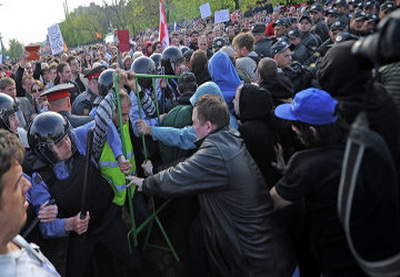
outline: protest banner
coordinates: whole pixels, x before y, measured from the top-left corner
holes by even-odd
[[[54,24],[48,28],[48,38],[50,45],[51,50],[53,55],[60,53],[64,51],[64,41],[62,36],[61,31],[58,24]]]
[[[229,10],[227,9],[223,9],[225,10],[220,10],[215,12],[214,15],[215,19],[214,21],[215,23],[226,22],[230,20]]]
[[[208,3],[206,3],[200,6],[200,8],[201,18],[203,19],[208,17],[211,16],[211,11],[210,4]]]

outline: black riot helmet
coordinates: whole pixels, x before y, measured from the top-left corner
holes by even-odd
[[[161,72],[161,54],[159,53],[154,53],[149,57],[154,61],[157,73],[160,74]]]
[[[186,46],[182,46],[181,48],[180,46],[180,49],[182,53],[182,55],[184,55],[186,51],[190,50],[190,48]]]
[[[180,49],[174,46],[168,46],[162,53],[161,60],[161,64],[165,69],[165,74],[170,75],[175,75],[175,68],[184,61],[184,58],[182,53]]]
[[[11,127],[9,117],[15,114],[18,110],[18,106],[14,100],[13,99],[13,98],[6,94],[2,93],[0,93],[0,128],[5,129],[9,130],[7,131],[15,132],[15,130],[13,131]]]
[[[113,69],[107,69],[100,74],[98,81],[99,94],[104,96],[107,95],[108,91],[113,87],[113,73],[116,71]]]
[[[131,71],[134,71],[135,73],[148,74],[156,74],[156,67],[154,62],[151,58],[143,56],[138,58],[133,62],[131,67]],[[152,86],[152,79],[150,78],[139,78],[138,81],[140,86],[141,86],[148,89]]]
[[[35,117],[28,130],[28,142],[30,147],[44,163],[56,164],[64,160],[56,153],[55,148],[67,136],[69,136],[71,148],[71,156],[76,150],[75,142],[71,126],[68,120],[64,118],[61,114],[54,112],[44,112]]]
[[[156,69],[155,63],[154,62],[151,58],[144,56],[138,58],[132,63],[131,67],[131,71],[133,71],[137,73],[150,74],[154,74]]]

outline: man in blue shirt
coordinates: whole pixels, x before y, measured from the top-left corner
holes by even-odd
[[[34,172],[32,176],[33,182],[31,197],[32,202],[36,209],[43,203],[51,198],[55,199],[59,209],[59,216],[52,222],[40,224],[42,235],[46,238],[68,237],[67,270],[67,276],[85,276],[90,263],[90,258],[96,245],[100,243],[117,254],[118,258],[132,271],[140,265],[140,253],[136,248],[129,252],[127,237],[127,230],[118,213],[119,209],[112,203],[113,193],[108,183],[101,176],[97,166],[97,162],[101,154],[107,135],[107,127],[115,110],[115,92],[110,90],[97,109],[93,130],[94,135],[93,140],[91,163],[88,174],[87,194],[82,196],[82,191],[84,176],[84,170],[80,170],[86,161],[87,136],[92,124],[88,124],[72,130],[70,123],[57,113],[47,112],[39,115],[31,125],[28,134],[30,146],[38,157],[33,166]],[[120,78],[121,85],[127,85],[134,89],[134,78],[128,78],[127,73],[123,72]],[[84,196],[85,207],[86,212],[81,214],[82,200]]]

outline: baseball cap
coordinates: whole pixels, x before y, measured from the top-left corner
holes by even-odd
[[[380,11],[384,12],[385,13],[390,12],[396,10],[396,6],[394,2],[387,2],[383,3],[380,7]]]
[[[280,118],[288,120],[304,122],[305,123],[315,125],[324,125],[333,123],[339,118],[336,114],[336,106],[338,102],[333,98],[332,98],[330,94],[323,90],[315,88],[308,88],[308,89],[298,92],[293,99],[292,103],[279,105],[275,110],[275,115]]]
[[[286,51],[288,49],[290,49],[292,51],[294,50],[295,46],[296,45],[290,44],[285,40],[281,39],[278,40],[278,41],[274,43],[271,47],[271,53],[273,58],[276,54]]]
[[[252,32],[254,34],[256,34],[265,33],[266,27],[264,23],[262,23],[258,22],[260,23],[256,23],[252,29],[251,33]]]
[[[333,5],[333,7],[338,6],[348,7],[348,2],[347,4],[346,0],[336,0]]]
[[[330,28],[330,31],[341,30],[346,30],[347,26],[348,25],[343,22],[339,20],[338,20],[334,22],[333,22]]]
[[[299,23],[300,22],[304,19],[306,19],[310,21],[308,22],[312,22],[312,21],[311,17],[309,13],[305,13],[301,14],[301,15],[299,19]]]
[[[351,18],[352,19],[357,20],[355,21],[363,20],[367,20],[368,18],[367,19],[367,15],[364,11],[361,11],[354,13]]]
[[[316,3],[312,5],[310,9],[310,12],[316,11],[314,12],[323,12],[323,5],[319,3]]]
[[[299,38],[301,34],[300,35],[300,30],[298,28],[294,28],[296,29],[293,29],[289,31],[287,36],[289,36],[287,37],[293,39],[295,38]]]
[[[375,5],[375,2],[373,1],[366,1],[364,4],[364,8],[367,7],[371,7]]]
[[[337,10],[331,8],[327,10],[326,15],[335,15],[333,16],[339,17],[339,14]]]
[[[289,27],[291,25],[289,20],[288,20],[285,18],[281,18],[277,20],[273,25],[274,28],[277,25],[285,27]]]
[[[353,6],[357,6],[360,2],[361,3],[363,2],[359,0],[350,0],[349,4]]]
[[[379,18],[377,15],[370,13],[372,14],[368,14],[367,17],[367,21],[370,21],[368,22],[372,21],[379,22],[380,19]]]

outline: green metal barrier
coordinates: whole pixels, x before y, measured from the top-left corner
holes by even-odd
[[[128,238],[129,248],[131,251],[131,237],[133,238],[134,246],[138,248],[138,236],[141,231],[148,226],[149,226],[142,249],[144,250],[148,247],[151,247],[171,252],[177,262],[180,261],[175,249],[170,240],[157,215],[167,206],[171,199],[166,200],[161,206],[155,209],[154,198],[150,196],[150,202],[152,209],[151,215],[143,222],[138,226],[137,226],[134,214],[133,199],[133,195],[131,189],[128,189],[128,204],[131,223],[131,229],[128,233]],[[135,83],[136,81],[136,91],[135,93],[137,97],[138,105],[139,118],[142,119],[142,115],[141,113],[142,109],[140,100],[138,78],[152,78],[153,91],[158,119],[160,124],[158,100],[155,79],[160,78],[171,78],[176,79],[181,77],[179,76],[162,75],[140,74],[136,74]],[[149,238],[155,221],[156,222],[168,246],[167,248],[159,245],[149,243]],[[122,116],[121,105],[119,97],[119,72],[114,77],[114,87],[117,97],[117,107],[120,127],[122,125]],[[143,149],[145,160],[148,160],[148,155],[146,143],[144,135],[141,135]],[[120,129],[120,133],[123,149],[124,156],[126,157],[125,140],[124,134],[121,127]]]

